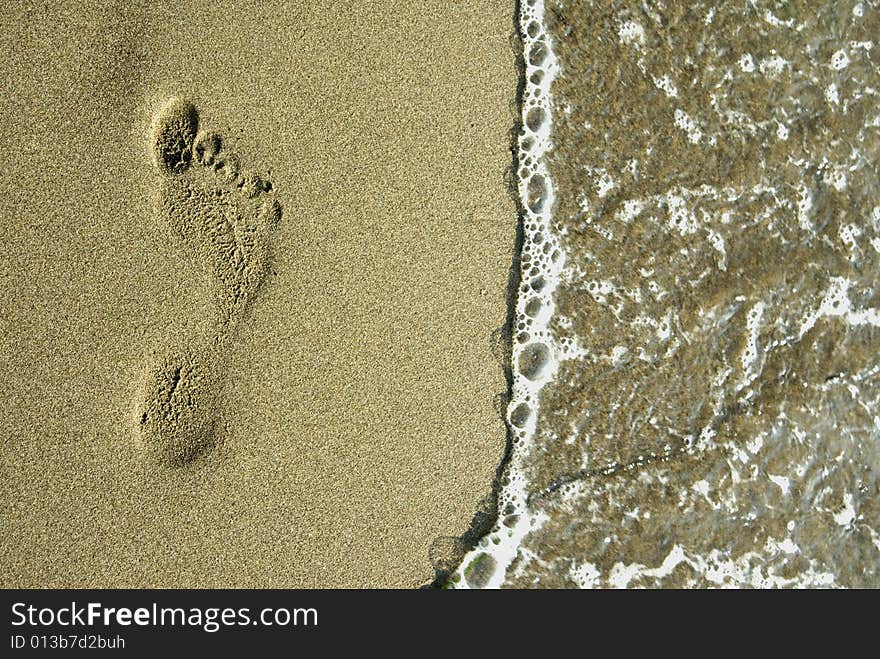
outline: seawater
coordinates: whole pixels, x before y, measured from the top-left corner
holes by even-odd
[[[523,3],[520,16],[526,80],[518,156],[525,239],[513,350],[514,386],[508,414],[515,439],[496,528],[466,557],[457,584],[472,587],[851,587],[880,585],[880,292],[880,177],[879,8],[868,2],[645,3],[622,0],[548,2]]]

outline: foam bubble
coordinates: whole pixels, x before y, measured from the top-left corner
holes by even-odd
[[[528,421],[531,414],[531,410],[528,404],[522,401],[510,414],[510,421],[516,428],[523,428]]]
[[[540,379],[550,360],[550,350],[544,343],[530,343],[519,355],[518,365],[520,373],[531,380],[536,380]]]

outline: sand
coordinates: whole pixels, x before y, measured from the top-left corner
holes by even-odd
[[[516,211],[505,180],[517,74],[511,44],[513,3],[490,0],[473,3],[235,3],[75,3],[8,7],[2,20],[4,96],[0,102],[0,196],[3,296],[0,308],[0,394],[7,405],[0,421],[0,509],[4,540],[0,555],[0,585],[7,587],[415,587],[433,580],[435,559],[465,531],[491,489],[505,449],[505,425],[492,401],[507,388],[503,371],[491,351],[491,335],[507,321],[507,285],[515,241]],[[190,107],[198,119],[168,129],[168,115]],[[161,136],[173,138],[169,149],[155,149]]]

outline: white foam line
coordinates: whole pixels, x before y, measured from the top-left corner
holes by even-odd
[[[544,158],[550,146],[552,116],[550,89],[557,72],[557,63],[544,23],[544,0],[522,0],[519,18],[525,64],[525,84],[522,107],[522,131],[518,138],[518,189],[524,210],[523,224],[524,230],[520,289],[517,299],[513,336],[513,387],[507,415],[514,441],[504,483],[499,494],[499,519],[495,526],[464,559],[457,573],[456,587],[469,588],[465,575],[475,558],[493,563],[480,555],[487,554],[494,560],[494,570],[484,588],[498,588],[504,582],[512,563],[519,554],[522,539],[545,522],[545,515],[529,511],[523,461],[535,436],[540,391],[555,375],[563,352],[553,339],[549,324],[555,310],[554,296],[564,263],[564,255],[552,226],[551,215],[555,193]],[[510,421],[515,412],[525,404],[531,410],[526,421],[518,413],[519,428]],[[519,366],[524,361],[534,364],[527,377],[521,372]],[[525,342],[516,338],[524,332],[529,336]],[[521,558],[527,563],[529,555],[524,552]]]

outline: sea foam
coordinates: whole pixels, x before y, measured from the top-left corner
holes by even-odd
[[[521,108],[521,128],[517,141],[517,181],[523,216],[524,236],[521,257],[520,287],[517,296],[512,341],[513,384],[507,414],[513,445],[498,500],[499,517],[494,527],[464,559],[451,581],[459,588],[477,587],[496,588],[503,583],[524,537],[543,523],[543,516],[529,511],[523,463],[534,435],[539,411],[541,389],[556,374],[561,348],[555,342],[549,327],[554,311],[554,296],[564,262],[564,256],[552,224],[553,186],[544,158],[551,144],[552,109],[550,89],[558,68],[549,37],[544,27],[544,0],[523,0],[519,10],[518,21],[523,50],[524,87]]]

